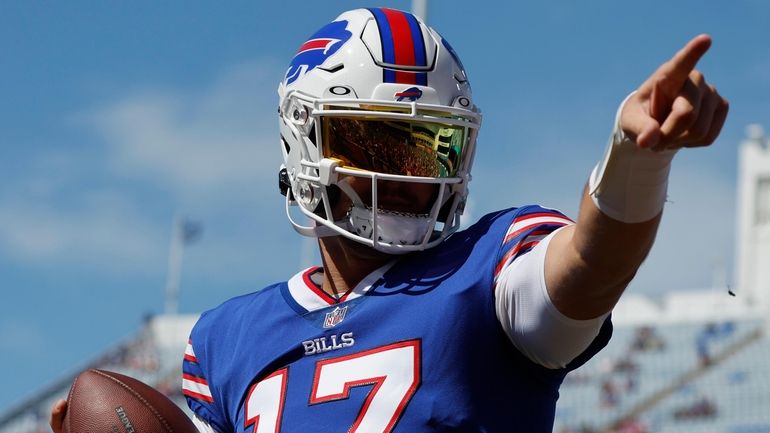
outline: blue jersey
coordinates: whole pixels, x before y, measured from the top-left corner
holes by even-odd
[[[495,313],[494,278],[499,266],[532,249],[532,239],[557,228],[564,223],[550,223],[541,216],[562,215],[535,205],[488,214],[472,227],[457,233],[433,249],[401,257],[390,267],[370,276],[354,290],[337,300],[325,294],[312,280],[313,268],[287,281],[229,301],[203,314],[193,329],[183,365],[183,389],[191,409],[219,432],[493,432],[551,432],[559,385],[568,371],[581,365],[606,345],[612,330],[608,319],[590,346],[564,369],[549,369],[535,363],[517,351],[503,331]],[[540,222],[526,225],[527,218]]]

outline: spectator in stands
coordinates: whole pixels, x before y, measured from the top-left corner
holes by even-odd
[[[619,433],[646,433],[650,430],[647,425],[638,419],[632,418],[623,421],[617,429],[616,431]]]
[[[716,416],[717,412],[716,405],[707,396],[703,396],[691,404],[678,409],[674,413],[674,419],[679,421],[683,420],[702,419],[712,418]]]
[[[612,408],[616,406],[619,402],[619,398],[617,386],[615,384],[612,379],[607,379],[602,383],[600,396],[601,400],[601,407],[606,408]]]
[[[695,342],[696,346],[696,350],[699,360],[701,366],[708,366],[713,362],[710,347],[710,343],[716,341],[728,338],[734,335],[735,325],[731,320],[720,324],[716,323],[707,323],[704,328],[698,335]]]
[[[655,328],[648,326],[642,326],[637,329],[634,339],[631,345],[631,350],[634,351],[644,352],[649,351],[660,351],[665,349],[665,341],[655,332]]]

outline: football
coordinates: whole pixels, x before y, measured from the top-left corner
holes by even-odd
[[[197,429],[192,422],[180,408],[160,392],[138,380],[121,374],[102,370],[90,369],[78,375],[72,385],[67,399],[68,404],[63,423],[63,433],[153,433],[197,433]]]

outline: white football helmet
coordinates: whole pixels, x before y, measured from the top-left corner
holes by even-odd
[[[481,115],[471,96],[471,88],[461,62],[445,39],[410,13],[384,8],[372,8],[347,11],[311,36],[296,53],[278,90],[281,145],[284,161],[279,177],[280,190],[286,195],[286,213],[298,233],[309,236],[341,235],[388,253],[399,254],[433,247],[458,229],[466,198]],[[435,185],[435,200],[429,211],[416,213],[388,210],[378,205],[378,182],[429,183]],[[371,198],[362,199],[349,184],[352,177],[371,179]],[[335,219],[333,210],[341,194],[346,194],[352,204],[343,217]],[[292,205],[313,221],[303,226],[292,213]]]

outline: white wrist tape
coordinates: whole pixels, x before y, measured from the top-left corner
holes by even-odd
[[[589,193],[594,203],[602,213],[616,220],[626,223],[637,223],[651,220],[662,211],[667,195],[668,178],[671,161],[677,150],[654,151],[641,148],[633,141],[627,137],[619,125],[620,117],[625,104],[633,94],[632,92],[621,104],[617,112],[613,129],[604,159],[597,164],[589,178]]]

